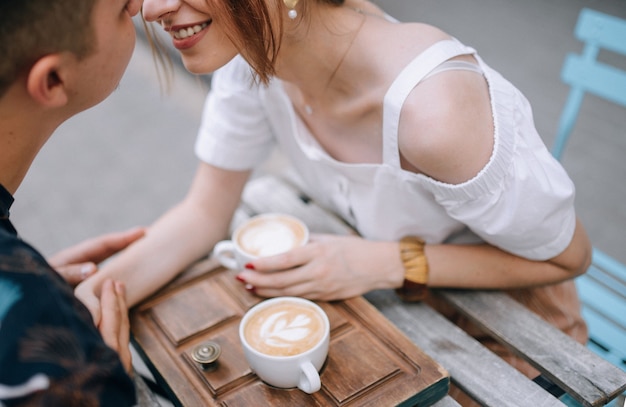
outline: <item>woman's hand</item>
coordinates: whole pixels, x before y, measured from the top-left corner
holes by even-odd
[[[124,368],[130,375],[132,372],[132,357],[129,346],[130,330],[130,326],[128,316],[128,310],[125,297],[125,288],[123,283],[108,279],[103,283],[102,288],[100,302],[102,316],[100,323],[97,327],[100,332],[105,343],[111,348],[117,352]]]
[[[74,287],[97,271],[97,264],[103,261],[122,250],[140,238],[144,236],[145,232],[144,228],[134,228],[126,231],[111,233],[89,239],[71,247],[61,251],[48,259],[49,264],[71,285]]]
[[[125,231],[110,233],[86,240],[76,245],[61,251],[48,259],[49,264],[74,288],[98,270],[98,264],[127,247],[145,235],[145,228],[133,228]],[[94,292],[84,289],[75,291],[75,294],[88,309],[92,315],[95,325],[99,326],[101,315],[101,307],[100,300]]]
[[[237,279],[246,285],[247,289],[263,297],[296,296],[325,301],[344,299],[360,295],[375,289],[394,288],[402,285],[404,270],[400,260],[398,242],[378,242],[370,241],[354,236],[312,235],[309,244],[286,253],[256,260],[248,265],[247,269],[238,274]]]

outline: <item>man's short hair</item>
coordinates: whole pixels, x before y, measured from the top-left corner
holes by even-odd
[[[49,54],[66,51],[73,52],[79,59],[87,56],[93,48],[94,36],[91,20],[92,11],[96,0],[0,0],[0,98],[20,74],[30,69],[35,62],[42,57]]]

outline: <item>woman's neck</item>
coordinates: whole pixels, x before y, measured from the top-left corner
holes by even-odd
[[[358,46],[359,37],[368,17],[358,10],[350,7],[320,6],[312,10],[312,16],[305,16],[306,21],[296,22],[294,28],[287,27],[277,65],[277,77],[297,87],[307,99],[317,100],[331,93],[348,91],[358,82],[355,77],[354,69],[350,69],[349,59],[351,55]]]

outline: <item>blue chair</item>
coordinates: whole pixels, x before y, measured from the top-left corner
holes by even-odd
[[[561,115],[556,139],[551,153],[560,160],[579,113],[585,93],[589,93],[626,107],[626,71],[611,66],[597,60],[600,49],[605,49],[618,54],[626,55],[626,20],[585,8],[581,11],[575,31],[576,37],[585,44],[582,55],[573,54],[567,55],[561,74],[562,81],[570,86],[570,92]],[[594,247],[593,254],[593,263],[588,272],[576,280],[583,307],[583,314],[589,326],[590,336],[588,347],[626,372],[626,266]],[[618,407],[623,407],[624,394],[608,405]],[[571,406],[580,405],[566,395],[562,401]]]
[[[586,43],[582,55],[569,54],[566,59],[561,74],[561,78],[564,83],[570,85],[571,89],[560,119],[557,135],[552,151],[553,155],[560,160],[566,144],[576,121],[585,93],[590,93],[626,107],[626,72],[617,68],[598,61],[597,56],[601,48],[620,54],[626,55],[626,21],[609,15],[585,8],[580,13],[575,33],[578,39]]]

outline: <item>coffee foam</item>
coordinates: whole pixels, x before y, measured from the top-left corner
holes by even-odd
[[[246,340],[253,348],[262,353],[277,356],[290,356],[300,354],[314,347],[322,339],[324,332],[324,322],[317,310],[305,304],[289,302],[278,302],[255,313],[248,321],[244,329],[244,333]]]
[[[247,252],[259,257],[270,256],[285,252],[300,245],[304,237],[304,230],[297,224],[287,218],[278,218],[258,219],[248,224],[239,234],[237,238],[239,246]]]

